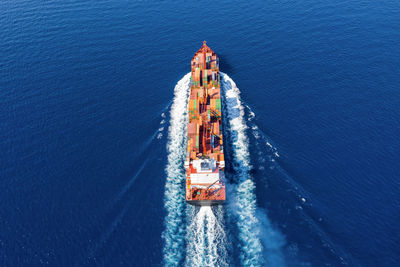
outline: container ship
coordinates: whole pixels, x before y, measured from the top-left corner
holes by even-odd
[[[188,107],[189,120],[187,130],[188,139],[187,150],[187,156],[185,161],[186,177],[186,201],[191,204],[196,205],[212,205],[224,203],[226,199],[225,180],[224,170],[225,166],[223,145],[222,126],[221,119],[222,115],[219,64],[218,56],[206,45],[205,40],[202,47],[196,52],[191,61],[191,82],[190,97]]]

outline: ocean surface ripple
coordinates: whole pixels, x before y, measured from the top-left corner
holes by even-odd
[[[82,1],[78,0],[54,1],[2,0],[0,4],[0,218],[0,266],[95,266],[224,265],[351,266],[398,266],[400,261],[400,185],[399,181],[400,121],[400,1],[333,1],[262,1],[203,0],[201,6],[195,1]],[[204,40],[219,55],[222,74],[224,119],[223,123],[229,198],[222,208],[200,209],[186,205],[182,192],[185,178],[183,168],[187,101],[189,77],[182,75],[190,70],[190,59]],[[210,16],[198,14],[201,9],[209,10]]]

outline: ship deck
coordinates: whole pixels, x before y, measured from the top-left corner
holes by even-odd
[[[187,153],[187,158],[185,163],[186,173],[186,199],[190,204],[203,205],[220,204],[224,202],[226,197],[224,175],[225,161],[224,163],[223,145],[222,126],[221,119],[222,115],[220,82],[218,57],[204,42],[203,46],[194,56],[191,62],[192,71],[191,82],[191,88],[188,106],[189,120],[187,131],[188,136]]]

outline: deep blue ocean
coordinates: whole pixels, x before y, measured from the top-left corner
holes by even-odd
[[[210,255],[220,255],[218,265],[309,266],[399,266],[400,254],[400,2],[363,0],[283,1],[136,1],[130,0],[54,1],[1,0],[0,8],[0,266],[109,266],[212,265]],[[225,74],[225,121],[226,149],[229,175],[235,180],[241,167],[249,165],[244,177],[255,184],[246,188],[252,198],[242,205],[238,181],[232,181],[231,204],[212,210],[187,207],[182,202],[184,187],[177,183],[174,192],[166,181],[181,164],[175,157],[181,147],[170,148],[181,129],[184,112],[172,112],[185,97],[176,93],[190,69],[190,59],[204,41],[220,56],[220,68]],[[211,230],[214,221],[220,224],[218,238],[199,232],[196,240],[191,240],[190,233],[204,221]],[[240,102],[230,101],[229,93],[240,91]],[[242,118],[240,129],[229,121],[235,117]],[[197,245],[204,241],[205,246],[222,248],[214,252]],[[242,112],[232,113],[231,104]]]

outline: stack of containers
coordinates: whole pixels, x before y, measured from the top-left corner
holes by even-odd
[[[206,86],[207,82],[207,69],[204,70],[203,84]]]
[[[214,129],[213,130],[213,131],[215,135],[219,135],[219,125],[218,120],[217,122],[213,124]]]
[[[216,99],[216,104],[215,102],[217,112],[220,116],[221,112],[221,99]]]
[[[194,75],[194,81],[193,79],[192,84],[195,88],[196,87],[200,85],[200,68],[197,67],[195,70]]]
[[[196,147],[198,150],[199,146],[199,124],[195,125],[197,126],[196,133]]]
[[[215,99],[210,99],[210,106],[211,110],[215,110]]]

